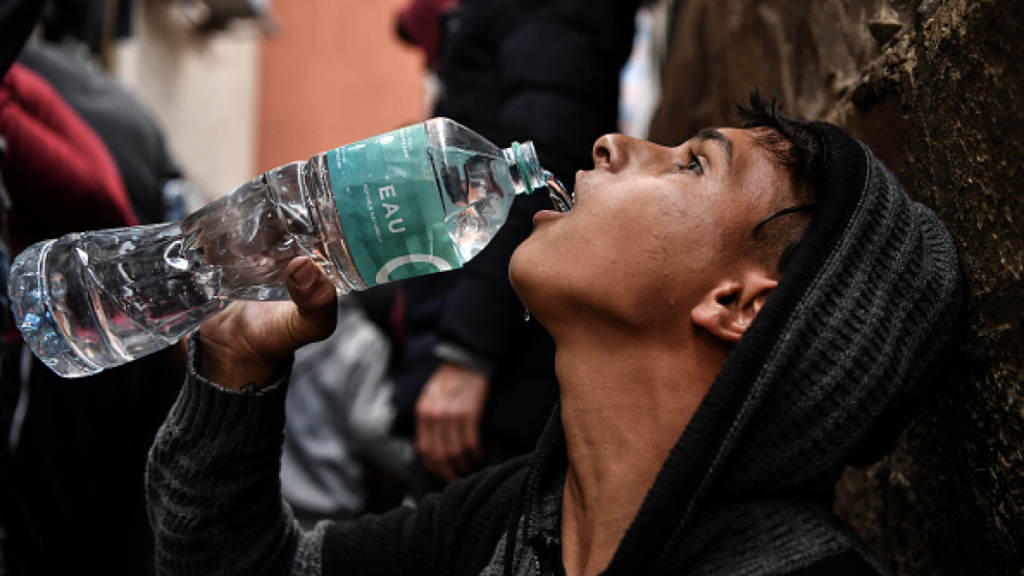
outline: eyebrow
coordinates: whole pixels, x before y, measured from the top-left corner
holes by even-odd
[[[704,128],[697,133],[695,138],[703,142],[715,142],[720,148],[722,152],[726,157],[727,163],[731,165],[733,154],[733,146],[731,141],[719,130],[715,128]]]

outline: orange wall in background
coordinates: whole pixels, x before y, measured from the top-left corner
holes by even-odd
[[[277,0],[270,5],[277,24],[276,31],[261,45],[258,104],[256,162],[257,173],[294,160],[304,160],[316,153],[421,120],[424,116],[423,58],[419,52],[401,43],[395,32],[394,16],[407,0]]]

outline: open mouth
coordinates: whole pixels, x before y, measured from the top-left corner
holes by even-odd
[[[554,175],[546,171],[544,175],[551,200],[554,207],[558,212],[563,213],[570,211],[573,206],[573,198],[571,194],[567,192],[564,186]]]

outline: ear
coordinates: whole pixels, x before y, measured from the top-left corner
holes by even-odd
[[[779,282],[758,269],[743,275],[740,280],[732,279],[723,280],[711,289],[691,312],[693,322],[705,329],[718,339],[731,344],[739,341],[758,313],[769,295]]]

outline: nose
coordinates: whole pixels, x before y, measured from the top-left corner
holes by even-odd
[[[595,142],[592,152],[595,168],[602,168],[614,172],[620,171],[632,162],[641,158],[648,146],[654,146],[649,143],[623,134],[607,134],[602,136]]]

